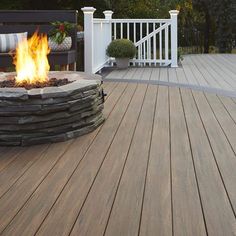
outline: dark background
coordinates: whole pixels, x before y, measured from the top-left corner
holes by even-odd
[[[179,19],[179,46],[183,48],[186,53],[213,53],[215,52],[226,53],[234,52],[236,37],[236,0],[92,0],[43,0],[39,1],[29,0],[0,0],[0,9],[62,9],[80,9],[85,6],[92,6],[96,8],[95,16],[101,17],[103,16],[102,11],[112,9],[114,12],[113,18],[169,18],[168,10],[175,9],[180,10]],[[79,11],[79,20],[80,30],[83,25],[83,16],[81,11]]]

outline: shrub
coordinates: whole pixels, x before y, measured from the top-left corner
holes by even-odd
[[[136,48],[132,41],[131,41],[127,39],[119,39],[112,41],[109,45],[107,49],[107,54],[109,57],[122,58],[132,58],[135,56],[136,52]]]

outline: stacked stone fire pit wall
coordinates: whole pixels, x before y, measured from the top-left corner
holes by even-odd
[[[88,77],[84,74],[72,72],[68,72],[63,74],[54,72],[54,76],[67,78],[73,82],[64,86],[56,87],[47,87],[40,89],[35,89],[27,90],[23,88],[0,88],[0,145],[22,146],[36,144],[64,141],[69,139],[74,138],[92,131],[98,127],[104,120],[102,113],[103,107],[103,95],[101,85],[101,80],[99,76]]]

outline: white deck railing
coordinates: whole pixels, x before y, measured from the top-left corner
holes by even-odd
[[[134,42],[134,43],[137,48],[137,55],[130,61],[135,65],[143,66],[144,65],[159,65],[164,66],[171,65],[171,67],[178,67],[177,60],[177,19],[178,11],[174,10],[170,11],[170,19],[112,19],[113,11],[104,11],[105,19],[93,18],[93,14],[96,9],[91,7],[82,8],[84,15],[84,30],[85,34],[84,38],[85,42],[85,72],[90,73],[95,73],[104,67],[109,62],[113,60],[106,56],[106,48],[112,40],[120,38],[126,38]]]

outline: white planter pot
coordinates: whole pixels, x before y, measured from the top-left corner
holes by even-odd
[[[116,63],[118,68],[121,69],[127,69],[129,67],[129,63],[130,59],[128,58],[116,58]]]
[[[60,44],[59,44],[51,39],[50,37],[48,41],[49,46],[52,51],[67,51],[71,49],[72,45],[72,38],[70,37],[66,37],[62,43]]]

